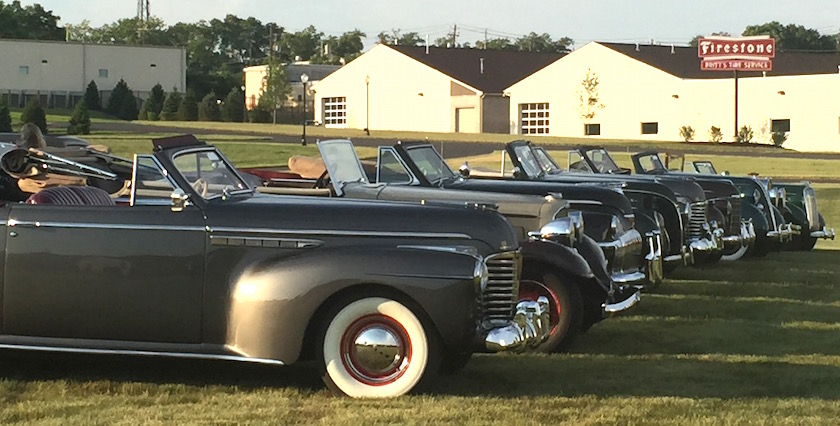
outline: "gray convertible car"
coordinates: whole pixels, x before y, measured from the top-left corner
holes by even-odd
[[[454,370],[465,363],[471,353],[521,349],[539,344],[547,334],[547,300],[518,300],[521,261],[518,237],[509,222],[498,213],[475,206],[456,207],[257,194],[218,150],[188,136],[154,140],[154,154],[136,156],[131,167],[113,174],[105,156],[84,159],[88,165],[3,147],[3,169],[12,174],[33,167],[45,170],[79,168],[89,185],[45,188],[22,203],[6,202],[0,207],[5,229],[0,238],[5,253],[0,284],[0,349],[220,359],[281,365],[315,359],[329,389],[355,397],[390,397],[402,395],[442,370]],[[111,194],[99,188],[104,181],[131,179],[130,192]]]

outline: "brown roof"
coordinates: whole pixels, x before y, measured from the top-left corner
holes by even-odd
[[[503,90],[564,56],[566,53],[540,53],[502,50],[490,50],[467,48],[450,48],[428,47],[428,55],[424,46],[389,46],[391,48],[470,86],[487,93],[502,93]]]
[[[732,78],[732,72],[722,71],[701,71],[700,66],[700,60],[696,47],[685,47],[665,45],[654,45],[614,43],[598,43],[604,46],[680,78],[689,79],[701,79]],[[772,63],[772,71],[767,71],[766,76],[810,75],[823,74],[836,74],[840,65],[840,52],[792,51],[778,51]],[[761,76],[762,72],[740,72],[738,77],[754,77]]]

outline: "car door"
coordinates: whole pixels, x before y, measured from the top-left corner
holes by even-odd
[[[194,204],[177,212],[167,205],[74,206],[15,204],[10,207],[6,237],[4,299],[4,334],[36,337],[182,343],[198,343],[201,335],[201,310],[206,234],[203,213]]]

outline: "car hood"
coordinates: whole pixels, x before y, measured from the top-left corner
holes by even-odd
[[[235,227],[240,224],[247,224],[248,229],[263,229],[273,232],[281,232],[335,235],[348,234],[371,238],[391,238],[405,244],[411,241],[427,243],[432,240],[441,245],[462,245],[468,240],[480,241],[490,247],[479,248],[480,254],[518,248],[518,236],[509,222],[497,212],[481,207],[430,205],[370,200],[359,200],[280,195],[268,195],[258,194],[250,198],[209,204],[206,208],[209,226]]]
[[[527,194],[543,196],[553,194],[573,204],[580,202],[586,203],[593,201],[600,202],[603,206],[615,209],[619,215],[632,214],[632,206],[626,196],[618,189],[610,189],[601,186],[544,181],[517,181],[473,179],[460,179],[449,183],[444,186],[449,189],[458,189],[476,191],[503,192],[517,194]]]

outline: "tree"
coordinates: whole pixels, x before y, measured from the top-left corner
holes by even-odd
[[[22,6],[20,1],[15,0],[7,4],[0,0],[0,38],[9,39],[63,40],[65,40],[65,31],[63,27],[58,26],[59,17],[46,10],[39,4]]]
[[[98,111],[102,109],[99,91],[95,81],[91,80],[87,87],[86,91],[84,95],[84,100],[89,110],[93,110]]]
[[[230,91],[226,97],[222,106],[222,117],[224,121],[231,122],[242,122],[245,115],[245,102],[244,93],[239,88],[235,88]]]
[[[118,118],[125,120],[134,120],[138,118],[139,112],[137,106],[137,101],[132,91],[122,78],[112,91],[108,101],[106,111],[110,114]]]
[[[214,92],[211,92],[204,97],[198,106],[198,119],[201,121],[221,121],[222,117],[218,99]]]
[[[8,106],[5,101],[0,101],[0,132],[12,132],[12,123],[10,113]]]
[[[86,135],[90,133],[91,123],[88,109],[84,100],[84,99],[77,104],[69,121],[69,125],[67,129],[67,134],[79,134]]]
[[[418,33],[414,32],[403,33],[398,29],[392,29],[390,34],[385,32],[380,32],[377,36],[379,43],[389,45],[414,46],[423,45],[425,41]]]
[[[182,99],[177,112],[177,121],[196,121],[198,118],[198,109],[196,97],[193,91],[188,90],[186,94]]]
[[[777,50],[803,50],[836,51],[838,48],[838,44],[836,39],[829,35],[821,35],[817,30],[811,29],[806,29],[804,26],[791,24],[783,25],[776,21],[771,22],[759,25],[747,26],[742,35],[744,36],[767,35],[775,39],[776,46]]]
[[[159,119],[162,110],[166,95],[160,83],[157,83],[150,91],[150,95],[143,103],[140,110],[139,118],[143,120],[150,120],[155,121]]]
[[[176,120],[179,107],[181,103],[182,99],[181,95],[178,91],[177,88],[173,87],[172,91],[167,94],[165,98],[161,112],[159,117],[161,120],[172,121]]]
[[[751,143],[754,136],[754,131],[750,126],[744,125],[739,130],[736,135],[736,142],[741,143]]]
[[[684,140],[685,142],[689,142],[693,140],[695,135],[695,130],[690,126],[682,126],[680,129],[680,135]]]
[[[159,115],[154,112],[154,108],[152,98],[150,97],[143,101],[139,111],[138,117],[140,120],[144,120],[155,121],[159,120]]]
[[[363,48],[363,40],[366,36],[366,34],[357,29],[353,31],[344,33],[340,37],[331,36],[323,41],[323,51],[317,53],[310,58],[311,63],[317,63],[334,64],[334,65],[346,63],[351,61],[360,55]]]
[[[38,126],[43,134],[48,134],[47,127],[46,116],[45,112],[37,98],[32,98],[27,104],[21,114],[20,120],[21,124],[29,123],[30,122]]]
[[[689,42],[689,46],[692,47],[698,47],[700,38],[707,37],[703,35],[697,35]],[[731,34],[727,32],[714,32],[710,35],[712,36],[731,37]]]
[[[495,38],[493,39],[489,39],[485,42],[484,40],[480,40],[475,43],[476,47],[480,49],[501,50],[510,50],[514,51],[519,50],[519,47],[515,44],[508,38]]]
[[[322,32],[317,31],[314,26],[311,25],[302,30],[294,33],[283,32],[280,37],[279,43],[281,60],[285,62],[291,62],[300,58],[300,60],[307,60],[316,55],[321,47],[321,43],[324,36]]]
[[[709,141],[712,142],[717,143],[722,141],[723,135],[720,127],[715,126],[711,126],[709,132],[708,131]]]
[[[588,69],[584,77],[581,81],[581,86],[579,90],[579,113],[585,124],[592,120],[596,116],[597,111],[606,107],[600,102],[599,93],[599,87],[600,83],[597,74]]]
[[[287,79],[284,66],[275,61],[268,63],[267,73],[263,80],[263,86],[260,95],[260,104],[272,111],[272,122],[276,124],[276,110],[282,107],[291,91]]]
[[[574,41],[568,37],[564,37],[554,42],[548,33],[544,33],[540,35],[532,32],[527,35],[516,39],[515,44],[519,49],[521,51],[544,52],[550,52],[565,53],[570,51]]]

